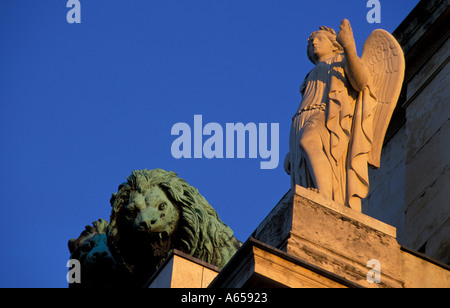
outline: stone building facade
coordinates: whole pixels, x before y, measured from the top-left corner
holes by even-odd
[[[371,188],[368,196],[363,203],[363,213],[397,227],[397,239],[400,244],[421,252],[442,262],[450,264],[450,95],[450,67],[449,63],[450,53],[450,6],[448,1],[434,0],[422,0],[393,33],[404,50],[406,62],[405,79],[400,99],[387,133],[382,154],[381,169],[369,172]]]

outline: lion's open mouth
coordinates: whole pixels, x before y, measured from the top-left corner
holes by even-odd
[[[169,234],[165,231],[161,232],[150,233],[150,244],[152,247],[154,254],[154,256],[167,256],[171,249],[170,245],[171,243]]]

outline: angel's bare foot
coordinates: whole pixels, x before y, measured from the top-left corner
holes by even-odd
[[[313,188],[311,187],[307,189],[310,190],[319,194],[320,193],[318,189],[317,188]]]
[[[320,189],[314,188],[309,188],[307,189],[318,194],[322,197],[326,199],[330,199],[324,192],[319,190]]]

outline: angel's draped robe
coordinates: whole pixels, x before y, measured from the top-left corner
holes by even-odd
[[[311,129],[316,130],[321,139],[322,149],[328,160],[332,179],[332,199],[355,209],[361,211],[361,198],[366,197],[369,188],[368,179],[368,154],[371,150],[373,134],[372,129],[372,115],[376,102],[367,87],[364,91],[358,92],[353,89],[347,77],[345,68],[346,62],[344,54],[338,54],[334,58],[318,63],[309,73],[300,88],[302,95],[302,101],[297,113],[293,116],[290,137],[290,149],[289,153],[291,184],[311,188],[316,187],[308,165],[308,158],[301,145],[302,135],[308,133]]]

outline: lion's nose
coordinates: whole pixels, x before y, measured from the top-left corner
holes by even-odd
[[[139,223],[139,227],[142,229],[146,230],[147,231],[149,230],[149,226],[147,222],[145,221],[143,221]]]
[[[98,260],[106,258],[108,254],[106,251],[97,251],[93,253],[93,257]]]

